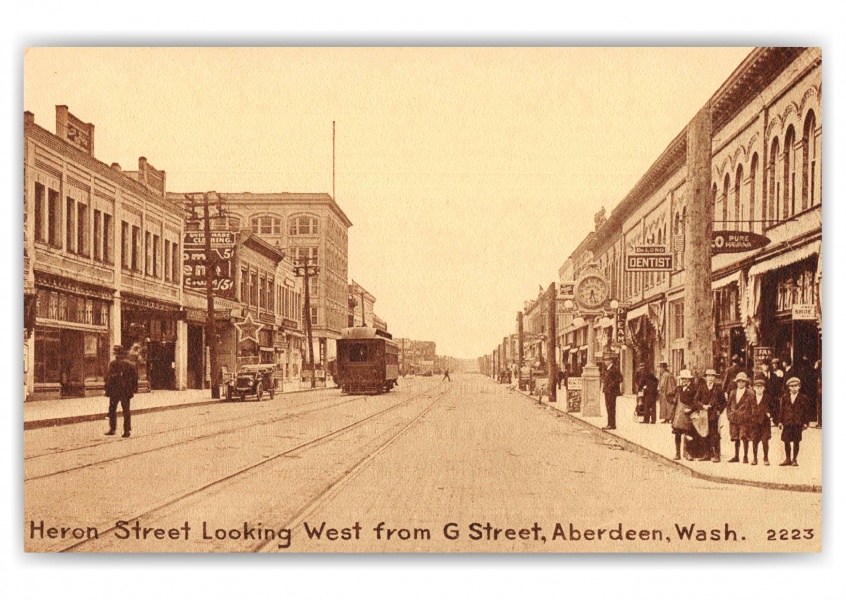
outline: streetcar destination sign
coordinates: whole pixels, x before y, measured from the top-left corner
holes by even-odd
[[[650,272],[671,271],[673,264],[673,257],[669,254],[632,254],[626,256],[626,271],[635,272]]]
[[[737,231],[713,231],[712,252],[714,254],[744,252],[761,248],[769,244],[770,239],[765,236],[751,232]]]

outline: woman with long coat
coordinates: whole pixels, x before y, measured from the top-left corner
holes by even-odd
[[[765,390],[766,380],[763,376],[755,376],[753,390],[754,398],[748,401],[744,420],[741,426],[741,437],[744,447],[744,455],[746,455],[749,442],[753,444],[753,456],[752,465],[758,465],[758,444],[762,443],[763,455],[763,465],[769,466],[768,456],[769,442],[771,435],[771,410],[772,400]]]
[[[673,395],[676,388],[676,381],[672,374],[669,370],[666,362],[660,362],[660,370],[658,390],[659,410],[659,417],[663,423],[668,423],[672,420],[673,414]]]

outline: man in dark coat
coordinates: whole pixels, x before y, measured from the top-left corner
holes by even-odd
[[[652,373],[646,370],[645,366],[641,365],[643,367],[639,372],[639,377],[637,385],[638,391],[642,396],[644,405],[643,418],[642,423],[647,423],[656,424],[656,408],[658,396],[658,378]]]
[[[760,367],[761,373],[766,381],[765,386],[765,391],[770,398],[781,398],[783,391],[783,379],[778,374],[774,372],[771,363],[763,362]],[[774,359],[773,364],[778,365],[778,359]]]
[[[740,359],[738,355],[733,355],[731,358],[731,364],[726,371],[723,377],[722,384],[722,389],[724,393],[728,393],[735,387],[734,380],[737,375],[743,370],[740,365]]]
[[[608,430],[612,430],[616,429],[616,399],[621,393],[621,386],[623,378],[615,357],[611,362],[611,365],[605,370],[602,381],[605,398],[605,403],[607,415],[607,425],[603,429]]]
[[[801,384],[799,378],[793,377],[787,381],[788,391],[783,394],[780,400],[779,415],[778,419],[779,427],[782,431],[781,437],[785,448],[785,460],[779,466],[798,466],[797,458],[803,430],[808,428],[809,421],[810,401],[807,395],[800,392]],[[791,460],[791,443],[794,447]]]
[[[720,385],[716,383],[716,370],[707,368],[704,375],[704,381],[700,384],[695,400],[708,410],[708,433],[707,437],[708,451],[699,460],[706,460],[710,459],[714,462],[720,462],[721,449],[719,427],[719,419],[726,405],[725,395]]]
[[[138,387],[138,375],[135,367],[128,359],[122,346],[114,346],[115,359],[110,364],[105,383],[105,393],[109,398],[109,430],[106,435],[115,435],[116,431],[117,417],[116,413],[118,402],[122,406],[124,437],[129,437],[131,433],[131,424],[130,401]]]

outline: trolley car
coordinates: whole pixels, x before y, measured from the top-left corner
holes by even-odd
[[[399,347],[392,339],[391,334],[375,328],[367,327],[350,327],[342,330],[341,338],[337,340],[336,383],[344,393],[369,393],[376,394],[390,391],[397,382],[399,371],[398,367]]]

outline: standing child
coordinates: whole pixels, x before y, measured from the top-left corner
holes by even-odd
[[[798,466],[797,459],[803,430],[808,428],[809,418],[810,402],[807,396],[800,392],[801,382],[797,377],[791,377],[787,383],[788,391],[783,394],[780,401],[779,418],[778,416],[779,427],[782,431],[781,437],[785,448],[785,460],[779,466]],[[791,460],[791,443],[793,447],[792,458]]]
[[[754,398],[748,404],[745,420],[741,427],[741,435],[745,448],[750,441],[753,446],[753,458],[752,465],[758,465],[758,444],[762,443],[763,455],[763,465],[769,466],[768,456],[769,444],[771,437],[771,424],[770,411],[771,399],[765,390],[766,380],[763,376],[756,375],[753,386]]]

